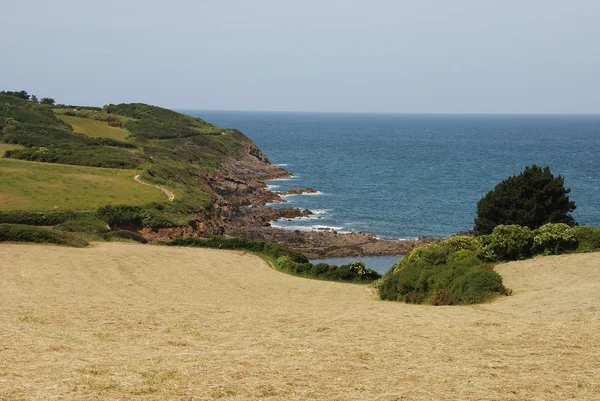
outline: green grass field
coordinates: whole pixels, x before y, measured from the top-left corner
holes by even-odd
[[[73,127],[74,131],[84,133],[90,137],[105,137],[119,140],[123,140],[130,135],[129,131],[123,128],[109,126],[105,121],[100,121],[89,118],[84,118],[62,115],[56,115],[62,120]]]
[[[23,146],[17,145],[12,144],[0,143],[0,158],[3,157],[4,153],[8,150],[17,149],[23,149]]]
[[[99,168],[31,162],[9,159],[0,159],[0,211],[17,210],[92,210],[107,204],[122,204],[139,205],[154,201],[159,202],[167,201],[167,197],[159,189],[134,182],[132,177],[142,171],[132,170]]]

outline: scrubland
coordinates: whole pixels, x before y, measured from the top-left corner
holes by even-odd
[[[600,398],[600,253],[539,257],[526,261],[509,263],[496,267],[513,295],[475,306],[440,306],[412,305],[378,300],[371,287],[297,278],[271,269],[262,259],[240,252],[208,249],[163,247],[106,242],[83,249],[35,245],[0,244],[0,400],[313,400],[595,400]]]

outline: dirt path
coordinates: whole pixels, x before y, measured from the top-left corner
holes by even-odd
[[[175,194],[164,187],[146,182],[140,179],[140,175],[139,174],[133,177],[134,181],[135,181],[141,184],[154,187],[160,190],[167,195],[168,198],[172,203],[175,198]]]

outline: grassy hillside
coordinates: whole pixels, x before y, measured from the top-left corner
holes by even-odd
[[[2,357],[0,361],[0,400],[59,399],[69,400],[98,399],[161,400],[166,399],[375,400],[527,400],[600,399],[599,364],[600,356],[600,253],[535,258],[529,261],[509,263],[498,268],[514,295],[486,304],[467,307],[435,307],[378,301],[369,287],[303,279],[276,272],[258,258],[238,252],[109,243],[84,249],[0,244],[0,305]]]
[[[55,164],[29,162],[20,160],[0,159],[0,211],[15,210],[36,210],[45,211],[58,209],[59,210],[94,210],[101,206],[108,204],[125,204],[140,205],[150,202],[162,202],[167,199],[166,195],[156,188],[133,182],[133,176],[142,172],[137,170],[111,169],[103,169]]]
[[[58,205],[58,199],[69,198],[58,207],[77,207],[120,202],[136,205],[144,199],[152,215],[163,215],[163,221],[170,226],[184,224],[196,213],[208,211],[212,207],[211,194],[199,189],[198,182],[209,172],[219,168],[223,159],[229,157],[239,158],[246,154],[246,148],[253,143],[238,131],[217,127],[201,119],[184,115],[170,110],[141,103],[110,105],[103,108],[93,107],[36,105],[20,98],[0,93],[0,143],[4,144],[0,151],[8,158],[50,163],[107,168],[139,169],[144,181],[169,188],[177,193],[174,203],[146,195],[152,188],[139,189],[140,185],[119,183],[114,191],[105,191],[99,183],[83,187],[76,181],[59,180],[53,183],[40,184],[39,199],[30,199],[23,204],[23,199],[30,195],[34,182],[24,168],[13,170],[4,180],[4,185],[15,185],[4,197],[3,209],[17,209],[46,208],[47,203]],[[60,191],[44,193],[52,185]],[[75,194],[83,189],[87,194],[75,198]],[[63,190],[70,193],[64,197],[59,194]],[[125,195],[110,195],[118,191]],[[162,205],[151,204],[158,200]]]

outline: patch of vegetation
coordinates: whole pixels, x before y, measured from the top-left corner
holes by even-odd
[[[486,194],[477,204],[477,216],[474,229],[478,234],[489,234],[497,225],[519,225],[535,229],[547,223],[564,223],[571,226],[575,224],[573,217],[569,213],[575,209],[575,203],[569,199],[570,189],[564,187],[564,178],[560,176],[554,177],[547,166],[543,168],[535,165],[526,167],[522,173],[512,176],[496,185],[494,189]]]
[[[0,212],[0,223],[16,224],[38,226],[52,226],[60,224],[72,219],[76,219],[84,217],[86,214],[82,213],[78,213],[71,210],[61,211],[36,212],[34,211],[18,211],[10,210],[12,211]]]
[[[129,117],[133,119],[127,122],[125,126],[134,136],[144,139],[158,139],[181,138],[189,137],[199,135],[221,135],[222,129],[211,124],[199,118],[189,116],[159,107],[138,103],[131,104],[120,104],[116,105],[112,104],[106,107],[107,113]]]
[[[188,246],[219,249],[230,249],[243,250],[259,254],[272,262],[278,270],[304,277],[338,281],[370,282],[381,277],[376,271],[366,268],[363,262],[353,262],[342,266],[330,265],[323,263],[315,264],[309,263],[308,259],[301,253],[275,243],[258,242],[243,238],[227,238],[214,236],[208,239],[191,238],[176,239],[165,244],[172,246]]]
[[[507,261],[522,260],[538,255],[555,255],[573,252],[585,252],[600,250],[600,229],[587,226],[572,227],[563,223],[548,223],[534,230],[518,225],[500,225],[495,227],[491,234],[474,237],[458,236],[417,248],[400,260],[376,285],[382,299],[419,303],[430,303],[436,305],[468,304],[483,302],[499,294],[508,294],[510,291],[503,287],[501,279],[493,270],[491,264]]]
[[[72,246],[75,247],[84,247],[88,245],[87,241],[73,234],[51,229],[17,224],[4,224],[0,224],[0,242],[22,242],[43,243],[47,243]]]
[[[21,145],[27,149],[15,149],[6,151],[5,157],[25,160],[99,167],[134,168],[150,160],[146,155],[124,149],[137,147],[133,144],[109,138],[92,138],[88,136],[74,133],[72,127],[63,121],[57,118],[49,106],[36,105],[11,96],[0,95],[0,142]],[[7,98],[11,101],[4,102]]]
[[[581,226],[577,226],[573,228],[575,236],[577,240],[577,252],[586,252],[595,251],[600,249],[600,228],[596,228],[586,225]]]
[[[137,233],[125,230],[118,230],[114,231],[111,231],[103,235],[103,239],[108,241],[129,240],[135,241],[144,244],[149,243],[146,239]]]
[[[100,234],[107,233],[110,229],[106,222],[94,214],[82,214],[55,226],[55,229],[68,232],[75,232],[93,234]]]
[[[494,271],[492,267],[484,262],[473,249],[479,245],[475,242],[470,242],[466,239],[463,243],[456,241],[445,241],[429,244],[415,249],[398,262],[376,285],[381,299],[414,303],[426,303],[437,305],[471,304],[484,302],[498,295],[506,295],[510,292],[503,286],[501,277]]]

